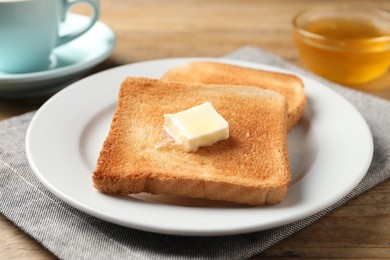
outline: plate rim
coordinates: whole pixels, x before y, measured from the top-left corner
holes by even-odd
[[[333,199],[332,203],[327,203],[327,205],[322,205],[320,210],[317,208],[310,211],[307,210],[301,214],[297,214],[292,218],[279,222],[275,225],[269,225],[266,227],[260,225],[254,226],[244,226],[231,228],[227,230],[215,229],[210,229],[196,230],[189,228],[180,230],[170,227],[153,226],[143,225],[139,223],[131,223],[120,221],[111,216],[98,214],[94,209],[83,205],[79,205],[63,194],[58,194],[58,191],[48,183],[47,184],[34,162],[30,149],[31,132],[37,119],[44,110],[59,98],[69,92],[74,91],[81,82],[86,82],[105,73],[109,74],[116,71],[129,68],[132,66],[138,66],[148,64],[155,62],[159,63],[180,61],[181,62],[187,62],[191,60],[210,60],[231,63],[239,65],[246,64],[251,67],[266,68],[277,71],[291,73],[299,76],[306,80],[315,82],[325,88],[326,86],[306,76],[288,70],[275,67],[271,65],[223,58],[186,57],[184,58],[172,58],[144,61],[136,63],[124,65],[106,70],[90,76],[75,83],[56,94],[43,105],[34,116],[28,128],[26,136],[26,151],[28,160],[35,174],[42,183],[57,197],[74,207],[86,213],[113,223],[133,228],[159,233],[179,235],[210,236],[240,234],[268,229],[291,223],[314,214],[332,205],[349,193],[361,180],[365,175],[370,165],[373,154],[373,142],[371,133],[367,123],[362,116],[352,104],[339,94],[333,90],[328,88],[326,90],[338,97],[357,114],[368,132],[369,136],[369,150],[367,153],[367,161],[365,167],[361,170],[360,177],[355,180],[344,192],[340,193],[338,197]]]

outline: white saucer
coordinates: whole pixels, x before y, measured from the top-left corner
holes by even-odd
[[[5,73],[0,71],[0,97],[14,98],[31,97],[52,94],[63,88],[81,76],[93,67],[108,58],[114,48],[115,42],[115,36],[112,30],[106,25],[98,21],[88,32],[75,40],[65,45],[55,49],[52,56],[53,64],[46,70],[32,73],[14,74]],[[89,21],[90,17],[74,14],[68,14],[67,21],[61,26],[61,33],[73,30],[71,28],[78,28]]]

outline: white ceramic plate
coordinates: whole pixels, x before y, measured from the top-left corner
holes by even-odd
[[[0,71],[0,96],[13,98],[28,97],[51,94],[63,88],[73,80],[81,76],[94,66],[106,59],[111,53],[115,44],[115,36],[112,30],[108,26],[98,21],[89,31],[71,42],[55,49],[52,56],[52,65],[46,70],[30,73],[13,74]],[[85,16],[70,13],[61,28],[61,33],[71,32],[89,22],[90,18]]]
[[[233,204],[191,199],[178,199],[168,196],[155,196],[143,194],[131,197],[118,197],[101,194],[92,187],[91,175],[104,140],[108,132],[114,110],[121,81],[127,76],[142,76],[158,78],[167,70],[195,59],[190,58],[151,61],[122,66],[96,74],[75,83],[58,93],[39,109],[29,126],[26,143],[27,155],[33,170],[44,185],[54,194],[67,203],[82,211],[110,222],[129,227],[160,233],[184,235],[222,235],[243,233],[263,230],[293,222],[318,212],[338,201],[353,189],[363,178],[371,162],[373,151],[372,137],[366,122],[353,106],[340,96],[326,87],[308,78],[301,76],[304,81],[308,98],[308,105],[302,120],[288,136],[289,154],[292,167],[293,181],[286,198],[281,204],[275,206],[261,207],[238,206]],[[207,59],[250,67],[281,71],[269,66],[223,59]]]

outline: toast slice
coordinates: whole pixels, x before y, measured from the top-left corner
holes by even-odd
[[[234,86],[216,85],[209,85],[198,83],[170,82],[144,78],[127,78],[122,82],[118,102],[110,130],[99,156],[96,168],[93,174],[93,182],[96,189],[106,194],[127,195],[145,192],[151,193],[220,200],[253,205],[273,204],[283,201],[291,178],[287,147],[286,118],[286,103],[284,97],[273,91],[261,90],[255,87],[238,88]],[[165,138],[163,128],[164,114],[179,112],[207,101],[211,102],[215,108],[229,123],[230,137],[211,146],[199,148],[197,152],[186,152],[173,146],[160,148],[156,147]]]
[[[197,82],[209,84],[224,84],[235,85],[254,86],[275,91],[285,96],[288,105],[287,116],[287,128],[289,132],[303,115],[306,103],[306,97],[302,80],[301,79],[293,75],[267,71],[226,64],[215,62],[192,62],[183,66],[174,68],[167,72],[162,78],[163,80]]]

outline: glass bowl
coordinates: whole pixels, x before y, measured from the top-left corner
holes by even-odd
[[[336,5],[330,6],[317,7],[300,12],[292,19],[293,31],[293,39],[299,53],[302,62],[305,67],[317,74],[328,79],[342,84],[351,86],[363,84],[371,81],[386,73],[390,65],[390,13],[383,10],[374,9],[366,7],[350,5]]]

